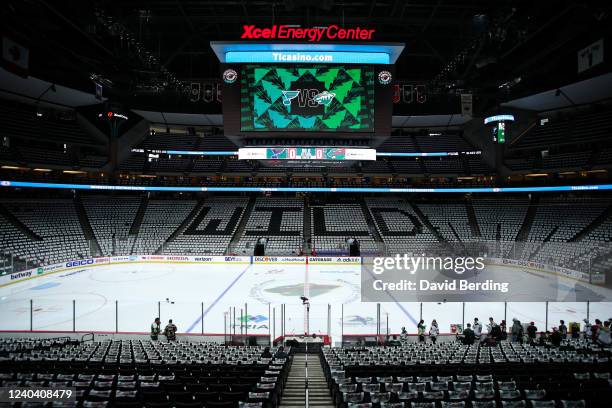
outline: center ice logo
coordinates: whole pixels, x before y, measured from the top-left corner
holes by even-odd
[[[344,322],[345,326],[372,326],[375,324],[375,320],[373,317],[356,315],[351,315],[353,316],[347,316]]]

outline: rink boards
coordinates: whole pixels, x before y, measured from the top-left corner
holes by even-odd
[[[92,331],[105,332],[147,332],[152,319],[159,314],[163,321],[172,318],[182,333],[221,335],[229,330],[251,334],[281,336],[281,305],[285,305],[285,334],[299,334],[305,330],[306,312],[299,297],[306,296],[311,300],[309,331],[327,334],[329,324],[332,338],[337,339],[343,334],[375,334],[377,321],[377,304],[360,302],[361,259],[345,257],[271,257],[142,255],[99,258],[67,262],[0,277],[0,330]],[[494,302],[381,302],[380,322],[382,332],[398,333],[403,325],[412,333],[421,315],[428,325],[431,319],[437,319],[443,333],[450,333],[452,325],[467,323],[477,316],[484,322],[491,316],[496,320],[518,318],[524,322],[534,321],[540,329],[555,327],[559,319],[580,322],[589,314],[590,318],[608,318],[612,312],[611,303],[561,302],[512,302],[510,298]],[[495,265],[497,273],[534,273],[533,265]],[[572,280],[568,277],[567,284],[570,289]]]

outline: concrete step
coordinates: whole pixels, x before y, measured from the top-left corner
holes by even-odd
[[[282,399],[279,408],[303,408],[305,405],[305,385],[307,379],[309,397],[308,404],[313,407],[320,408],[335,408],[328,387],[321,364],[320,359],[315,356],[309,356],[307,366],[305,355],[295,355],[293,359],[292,366],[284,388]],[[308,378],[306,378],[306,370],[308,373]]]

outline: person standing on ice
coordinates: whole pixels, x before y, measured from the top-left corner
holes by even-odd
[[[425,335],[426,327],[424,323],[424,319],[423,321],[422,318],[417,326],[417,330],[418,338],[419,342],[424,342],[425,340]]]
[[[170,319],[168,324],[165,328],[164,330],[164,334],[166,337],[168,341],[175,341],[176,339],[177,326],[173,324],[173,323],[172,319]]]
[[[400,337],[400,342],[403,344],[407,342],[408,340],[408,333],[405,327],[402,327]]]
[[[567,326],[565,324],[564,320],[560,320],[560,324],[558,328],[560,334],[562,339],[566,339],[567,338],[568,330]]]
[[[439,334],[439,328],[436,320],[434,319],[431,324],[429,335],[433,343],[435,344],[438,336]]]
[[[478,319],[479,318],[474,318],[473,328],[475,339],[480,342],[482,334],[482,326]]]
[[[513,324],[511,330],[512,338],[512,342],[518,342],[522,343],[523,337],[523,327],[521,323],[518,319],[514,318],[513,319]]]
[[[152,341],[153,340],[157,340],[161,330],[160,328],[160,324],[161,322],[159,317],[156,317],[154,321],[151,325],[150,333]]]
[[[530,322],[530,325],[526,328],[530,344],[534,344],[536,339],[537,333],[537,327],[536,327],[534,322]]]

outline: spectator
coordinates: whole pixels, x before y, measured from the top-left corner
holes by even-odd
[[[514,318],[513,319],[513,324],[511,330],[512,338],[512,342],[518,342],[522,343],[523,335],[523,327],[521,323],[518,319]]]
[[[473,329],[475,337],[479,342],[482,334],[482,326],[479,321],[478,318],[474,318]]]
[[[495,340],[495,343],[501,340],[502,336],[502,334],[501,327],[498,325],[494,323],[490,331],[489,336]]]
[[[175,341],[176,339],[177,326],[173,324],[173,323],[172,319],[170,319],[168,324],[165,328],[164,330],[164,334],[166,337],[168,341]]]
[[[506,340],[508,336],[507,335],[507,327],[506,320],[502,320],[499,326],[501,332],[500,339],[501,340]]]
[[[273,358],[273,356],[270,351],[270,347],[265,347],[261,355],[261,358],[265,358],[268,359]]]
[[[161,322],[159,317],[157,317],[151,325],[150,331],[151,339],[154,340],[158,340],[158,337],[161,331],[161,330],[160,326]]]
[[[579,339],[580,337],[580,323],[576,322],[572,322],[574,323],[570,323],[569,330],[573,339]]]
[[[539,338],[539,345],[544,346],[550,339],[550,333],[551,332],[547,331],[543,333],[542,333]]]
[[[424,323],[424,320],[421,319],[417,327],[417,331],[419,342],[424,342],[425,340],[425,335],[426,327]]]
[[[591,338],[593,342],[598,342],[598,337],[600,329],[603,327],[602,324],[601,320],[597,319],[595,320],[595,324],[591,326]]]
[[[567,338],[568,330],[567,326],[565,324],[564,320],[560,320],[560,324],[558,328],[559,333],[562,339],[566,339]]]
[[[288,356],[286,352],[284,351],[284,347],[282,346],[280,346],[276,352],[273,358],[284,359],[288,358]]]
[[[400,341],[403,342],[407,342],[408,338],[408,333],[405,327],[402,327],[400,337]]]
[[[550,340],[553,346],[558,347],[560,346],[563,338],[561,332],[555,327],[553,327],[553,331],[550,337]]]
[[[584,326],[582,330],[584,335],[585,339],[590,339],[591,337],[592,332],[591,330],[591,326],[588,320],[589,319],[584,319]]]
[[[471,323],[467,323],[467,327],[463,332],[463,344],[467,345],[471,345],[474,343],[475,339],[475,334],[471,327]]]
[[[433,343],[435,344],[438,336],[439,334],[439,330],[438,325],[436,319],[432,320],[431,327],[429,333],[429,335]]]
[[[534,322],[530,322],[529,326],[527,328],[527,333],[529,340],[530,344],[533,344],[535,341],[537,333],[537,327],[536,327]]]
[[[610,325],[611,325],[610,321],[609,320],[604,322],[603,326],[599,328],[598,333],[598,337],[597,341],[601,346],[608,347],[612,344],[611,329]]]
[[[497,326],[497,325],[492,317],[490,317],[489,320],[489,322],[487,326],[487,330],[488,334],[491,334],[493,330],[494,327]]]

